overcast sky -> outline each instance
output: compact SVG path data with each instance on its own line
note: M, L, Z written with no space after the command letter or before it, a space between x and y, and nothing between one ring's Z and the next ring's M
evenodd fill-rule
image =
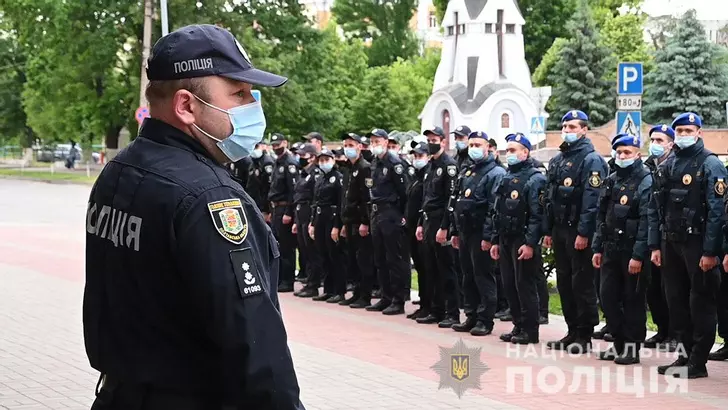
M677 13L681 13L693 7L697 12L698 18L702 20L728 20L728 1L724 0L645 0L642 8L648 15L661 15Z

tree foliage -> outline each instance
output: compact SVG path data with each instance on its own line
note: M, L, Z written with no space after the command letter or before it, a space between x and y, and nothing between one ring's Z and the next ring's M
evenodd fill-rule
M20 48L16 36L11 32L7 32L6 37L0 37L0 146L8 144L14 145L19 144L27 148L33 143L34 135L32 128L27 123L27 117L22 105L21 95L25 82L25 71L26 57ZM0 23L0 31L5 31L1 21Z
M417 0L337 0L332 9L337 21L349 37L372 42L367 51L370 66L381 66L390 64L400 59L406 59L418 54L418 42L409 27L409 23L417 7Z
M581 0L572 20L568 24L570 38L559 53L559 58L554 67L550 82L554 85L552 98L555 111L561 113L573 109L580 109L586 111L593 125L599 126L609 121L612 117L614 102L613 83L606 81L606 71L616 66L611 57L609 49L601 44L599 35L586 0Z
M726 66L715 63L721 55L719 48L706 40L704 29L696 17L695 10L686 12L680 19L672 36L668 38L665 47L657 51L655 57L656 68L645 77L646 89L644 110L646 121L653 123L662 122L670 122L679 113L687 111L695 112L702 116L706 126L717 126L723 124L723 111L728 89Z
M433 5L435 6L435 10L436 16L438 23L442 22L442 20L446 11L449 0L433 0Z
M545 53L551 48L555 38L563 38L568 36L566 25L575 10L575 0L552 0L548 1L538 0L518 0L518 4L525 20L523 31L526 60L533 73L540 64Z

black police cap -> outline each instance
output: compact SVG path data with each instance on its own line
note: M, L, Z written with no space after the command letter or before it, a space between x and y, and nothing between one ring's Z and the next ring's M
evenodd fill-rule
M362 138L362 137L355 133L351 132L347 133L345 133L342 135L342 139L343 141L351 139L359 143L363 143Z
M159 39L154 46L149 57L146 70L149 80L175 80L208 76L219 76L250 84L263 86L278 87L286 83L288 78L254 68L248 55L242 46L228 30L210 24L202 24L183 27Z

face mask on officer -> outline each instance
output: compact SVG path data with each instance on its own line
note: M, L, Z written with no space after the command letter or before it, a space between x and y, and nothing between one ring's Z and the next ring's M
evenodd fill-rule
M562 139L568 144L572 144L578 141L581 135L585 134L586 128L586 124L579 120L571 120L563 123L562 126Z
M321 170L325 173L326 173L330 172L333 168L334 164L334 162L331 158L325 157L321 157L321 159L319 159L319 163L318 165Z
M620 168L627 168L633 165L639 157L639 149L635 147L627 146L622 146L617 148L617 156L615 159L615 164Z
M428 164L429 160L429 158L425 155L415 155L413 162L413 166L418 170L422 169L423 168Z
M373 160L374 156L371 150L367 149L361 151L361 154L364 159L371 162Z
M282 156L285 150L285 148L286 147L278 145L280 146L273 148L273 150L277 157Z
M456 148L458 151L462 151L467 149L468 148L468 144L467 141L461 140L456 140L455 145L456 143Z
M344 149L344 153L347 158L349 159L353 159L357 158L358 154L357 149L354 147L345 147Z
M299 163L302 168L303 168L307 167L310 163L311 159L311 157L302 157L300 158L299 159Z
M388 152L394 156L399 156L399 151L396 149L390 148L389 147Z
M694 135L683 135L679 136L676 136L675 140L675 144L682 149L687 148L693 145L697 142L697 137Z
M255 159L261 158L263 156L263 152L261 149L257 148L255 148L251 153L251 157Z
M232 162L236 162L245 157L250 155L258 143L263 139L266 126L266 119L261 104L257 101L247 104L234 107L228 110L223 109L211 104L195 95L197 99L208 107L227 114L232 128L232 134L223 138L217 138L201 128L195 123L191 124L199 131L217 142L217 146L224 155Z
M527 159L529 154L527 149L523 145L518 142L513 141L509 141L506 150L506 161L510 167L511 166L521 163Z

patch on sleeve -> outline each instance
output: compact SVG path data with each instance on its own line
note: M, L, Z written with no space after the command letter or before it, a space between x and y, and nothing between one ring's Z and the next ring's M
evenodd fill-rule
M543 206L545 205L545 201L544 192L542 191L540 191L538 197L538 199L539 205Z
M589 178L588 183L589 181L590 186L597 188L601 186L601 179L599 173L599 172L594 171L596 172L592 172L592 174Z
M717 178L717 179L714 186L715 193L719 196L723 196L725 194L726 188L726 183L723 178Z
M254 262L252 250L249 248L231 251L230 256L234 272L239 288L241 298L245 298L263 293L265 290L259 273Z
M447 168L448 175L452 177L454 177L457 173L457 167L454 165L449 165Z
M397 164L396 166L395 164L394 170L396 174L400 174L400 176L403 172L403 166L401 164Z
M273 166L271 165L266 165L265 168L264 167L266 173L271 174L273 170Z
M217 231L223 238L234 244L239 245L243 243L247 236L248 232L248 222L241 199L231 198L225 200L208 203L207 205L214 224Z
M297 173L297 169L295 165L289 165L288 169L289 173L293 174Z
M411 176L415 175L415 168L413 167L409 167L408 170L408 174Z

